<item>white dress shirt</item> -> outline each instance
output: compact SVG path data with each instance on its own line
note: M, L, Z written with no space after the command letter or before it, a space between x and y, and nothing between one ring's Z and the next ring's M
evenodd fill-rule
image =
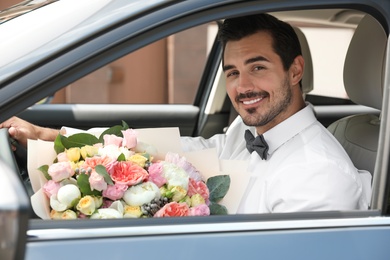
M237 213L261 213L307 211L368 209L371 193L371 174L366 171L360 171L356 169L345 151L331 133L318 122L310 106L306 106L305 108L263 134L265 139L269 146L267 160L262 160L256 152L249 153L246 148L246 143L244 135L246 129L250 129L256 137L255 128L246 126L239 117L234 121L225 134L219 134L207 139L199 137L182 137L183 150L190 151L216 147L220 159L241 160L249 160L248 171L250 175L250 180L243 196Z

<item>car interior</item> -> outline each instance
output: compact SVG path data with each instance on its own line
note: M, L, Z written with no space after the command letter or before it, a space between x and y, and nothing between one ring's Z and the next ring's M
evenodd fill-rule
M382 106L383 89L384 79L383 73L387 39L386 35L381 25L373 18L367 14L361 21L358 26L351 41L346 57L344 69L344 84L349 97L353 102L380 110ZM345 149L357 168L368 170L372 175L375 171L375 163L378 146L380 123L380 116L373 114L360 114L343 118L331 124L328 128L331 133L335 136Z

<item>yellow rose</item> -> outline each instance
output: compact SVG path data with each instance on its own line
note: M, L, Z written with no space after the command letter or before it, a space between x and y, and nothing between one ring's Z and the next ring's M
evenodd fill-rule
M95 199L91 196L89 195L87 195L82 198L81 198L76 207L77 209L77 210L86 215L92 215L96 209L95 203Z
M64 212L59 212L53 209L52 209L50 213L50 218L55 220L62 219L62 213Z
M70 161L75 162L79 161L81 155L80 152L80 148L76 147L72 147L72 148L66 150L66 152L67 156Z
M102 206L103 202L103 197L101 196L93 196L93 197L95 204L96 208L100 208Z
M132 206L126 205L124 208L124 218L138 218L142 216L141 206Z
M77 219L77 215L76 212L75 212L72 210L68 210L64 211L61 215L61 219Z
M191 206L191 198L189 196L185 196L180 202L185 202L190 208Z
M85 146L83 146L80 150L81 155L83 159L87 158L88 157L92 157L98 154L98 147L87 145Z
M140 154L135 154L129 157L129 161L130 161L138 165L143 168L145 167L145 163L146 163L148 159Z
M203 197L199 194L194 194L191 198L191 206L193 207L197 206L201 204L205 204L205 201Z
M187 194L187 192L183 187L179 186L176 186L172 188L171 191L173 193L172 200L178 202L182 200Z

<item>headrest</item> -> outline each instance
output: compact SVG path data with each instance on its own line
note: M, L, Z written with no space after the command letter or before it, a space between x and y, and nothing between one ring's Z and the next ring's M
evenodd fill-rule
M381 109L382 104L384 73L384 62L386 51L387 39L385 31L379 23L374 18L366 14L359 24L351 40L346 56L344 67L344 81L345 89L350 99L357 104L363 105L378 109Z
M306 94L310 92L313 88L313 67L311 55L309 46L306 38L302 31L298 28L297 27L293 27L297 35L300 42L302 53L302 55L305 61L303 78L302 79L302 90L304 94Z

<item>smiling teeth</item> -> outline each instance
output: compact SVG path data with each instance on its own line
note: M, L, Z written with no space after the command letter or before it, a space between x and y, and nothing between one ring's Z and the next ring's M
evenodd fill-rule
M261 100L263 98L260 98L256 99L247 101L243 101L243 104L248 105L255 103Z

